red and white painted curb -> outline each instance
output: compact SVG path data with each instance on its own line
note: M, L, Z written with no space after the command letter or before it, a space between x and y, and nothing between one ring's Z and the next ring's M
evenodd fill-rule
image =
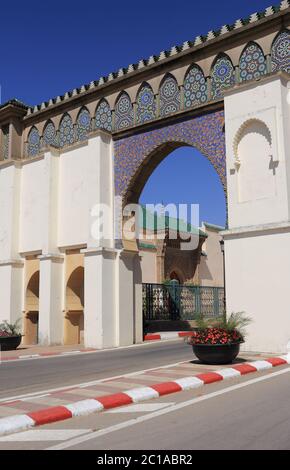
M0 436L3 435L25 430L35 426L56 422L77 416L82 416L134 403L138 403L169 394L192 389L196 389L208 384L239 377L250 373L267 370L279 366L290 364L290 353L284 356L269 358L265 360L260 360L248 363L237 364L230 368L221 369L214 372L202 373L195 376L182 378L174 381L160 383L147 387L141 387L114 394L83 400L64 406L56 406L25 414L7 417L0 419Z
M156 333L151 333L144 336L144 341L164 340L167 340L181 338L192 336L192 331L182 331L180 332L172 332Z

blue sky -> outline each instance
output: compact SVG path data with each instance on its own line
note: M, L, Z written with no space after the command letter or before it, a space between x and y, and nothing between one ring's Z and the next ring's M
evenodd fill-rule
M15 96L30 105L36 104L130 64L190 39L255 12L262 10L272 3L268 0L245 0L241 1L225 0L208 0L199 2L191 0L181 2L169 0L147 0L143 2L134 0L112 1L89 0L82 2L71 0L51 0L47 2L32 0L21 1L17 0L11 2L4 2L1 8L1 24L0 33L1 55L0 79L2 90L2 103ZM194 149L179 149L163 161L149 180L143 195L143 201L153 196L152 188L157 201L172 202L202 201L201 213L202 217L217 223L224 223L224 204L221 186L208 162L197 155ZM154 188L150 186L150 181L154 181Z

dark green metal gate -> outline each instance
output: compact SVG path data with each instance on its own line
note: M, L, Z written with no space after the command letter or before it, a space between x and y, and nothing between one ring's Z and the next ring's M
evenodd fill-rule
M180 285L176 283L164 284L151 284L147 283L143 285L143 315L145 320L194 320L199 316L203 316L207 318L214 318L222 315L224 308L224 289L220 287L192 286Z

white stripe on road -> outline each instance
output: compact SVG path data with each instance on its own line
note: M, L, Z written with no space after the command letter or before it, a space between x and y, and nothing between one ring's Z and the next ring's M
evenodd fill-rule
M110 414L112 413L114 414L119 413L137 413L150 412L157 411L157 410L171 406L175 403L172 402L168 403L161 402L163 403L152 403L140 404L136 404L125 406L116 409L112 409L105 412Z
M0 442L26 442L49 441L62 441L74 438L81 435L85 434L91 431L90 429L39 429L37 430L30 430L7 436L1 437Z
M150 420L184 408L209 399L246 387L253 384L268 380L283 374L290 372L290 367L276 372L244 382L225 388L221 390L183 402L174 405L164 409L133 419L127 421L98 431L93 432L88 435L75 438L68 442L52 446L44 450L63 450L93 439L133 426L140 423L145 422Z

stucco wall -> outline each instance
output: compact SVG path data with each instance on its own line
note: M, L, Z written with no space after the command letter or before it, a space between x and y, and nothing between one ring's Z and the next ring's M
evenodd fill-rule
M198 276L200 285L207 286L215 286L222 287L224 282L223 277L223 256L221 250L220 244L221 236L219 232L215 229L211 229L210 227L203 225L202 230L206 232L208 236L204 243L202 247L202 251L204 252L205 256L201 256L200 263L198 270Z

